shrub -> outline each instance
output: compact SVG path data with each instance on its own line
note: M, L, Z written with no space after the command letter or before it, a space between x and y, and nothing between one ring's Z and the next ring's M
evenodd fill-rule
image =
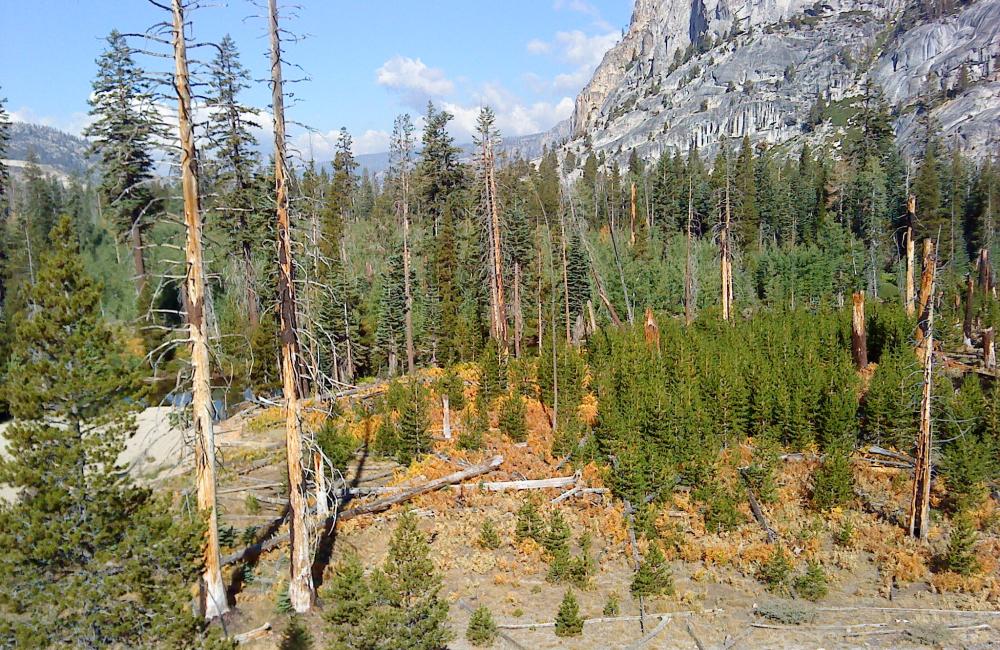
M834 535L834 540L837 545L844 547L850 547L852 544L855 531L853 521L849 518L845 518Z
M515 537L519 542L529 538L541 544L543 540L544 530L543 520L538 512L537 505L533 499L527 498L517 512L517 520L515 532Z
M811 609L803 607L795 603L782 601L764 602L754 610L758 616L787 625L798 625L811 622L815 617L815 612Z
M334 424L331 420L327 420L316 434L316 443L335 469L342 473L346 473L348 465L353 458L359 442L351 435Z
M768 560L761 565L758 575L760 580L766 585L769 591L776 592L787 592L790 575L793 568L787 554L781 546L776 546Z
M580 615L579 605L572 591L567 591L560 605L557 615L555 625L555 632L558 637L567 637L578 636L582 634L584 621Z
M620 613L620 600L617 592L611 592L608 596L602 612L603 616L608 617L617 617Z
M806 573L798 577L795 581L794 585L797 594L803 598L810 601L815 602L825 597L828 592L827 577L821 566L818 562L810 562Z
M504 399L500 405L498 420L498 425L501 432L515 442L522 442L526 440L527 436L526 411L524 398L517 394L513 394Z
M490 520L486 520L482 524L478 541L478 545L482 548L495 550L500 548L502 542L498 532Z
M672 594L674 589L672 575L668 565L657 543L653 543L640 564L639 569L633 578L631 589L632 594L637 597L646 597Z
M490 611L486 606L481 606L472 613L466 632L466 637L472 645L480 647L492 645L498 634L497 628Z
M945 561L945 565L949 570L964 576L974 575L979 569L979 564L974 553L977 537L977 532L969 515L962 513L955 517L950 535Z

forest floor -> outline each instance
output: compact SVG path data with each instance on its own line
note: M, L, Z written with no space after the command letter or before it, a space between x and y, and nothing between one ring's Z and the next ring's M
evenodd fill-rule
M645 644L636 645L644 635L638 620L586 623L582 637L559 639L551 625L568 586L546 582L547 563L541 548L532 541L514 541L515 513L529 493L540 502L543 516L552 508L560 507L576 538L585 531L591 534L596 570L587 589L575 591L584 618L599 618L610 593L620 597L622 617L639 615L639 606L628 591L632 578L631 552L623 509L609 494L587 493L549 504L567 488L519 492L446 489L416 498L406 505L415 511L431 543L432 557L443 576L456 649L471 647L463 636L472 608L487 605L505 637L497 640L495 648L916 648L921 647L1000 648L1000 512L992 498L977 512L983 531L976 552L983 570L972 578L935 570L935 561L946 549L948 530L937 520L926 546L907 538L898 522L906 503L910 483L904 471L855 462L857 509L818 514L807 507L812 460L785 461L778 477L778 499L764 507L769 521L792 556L796 574L803 573L807 561L820 561L829 579L829 594L817 603L770 594L755 576L772 549L746 504L740 507L746 523L730 533L706 534L702 516L687 491L676 491L660 508L656 526L670 559L676 594L645 602L645 632L657 634ZM244 532L250 525L262 530L281 516L285 502L282 416L278 409L252 409L220 425L218 435L222 458L219 486L221 526L235 528L222 553L245 547ZM458 471L465 465L502 453L505 463L479 480L502 481L574 475L569 466L558 469L550 453L552 433L540 403L529 399L527 444L515 445L494 430L482 452L461 452L449 441L437 439L435 454L405 469L390 461L359 457L347 478L360 486L415 485ZM276 607L289 571L285 546L263 554L235 595L236 608L225 623L231 635L271 622L274 632L246 647L276 648L288 617ZM322 580L349 548L369 567L381 564L402 506L386 512L352 519L337 525L330 564L316 569L319 604L304 620L319 647L326 647ZM504 542L496 551L478 546L480 526L489 518ZM169 472L156 482L164 488L182 490L191 486L188 474ZM580 485L602 488L601 472L588 465L577 476ZM346 418L360 436L375 429L372 418ZM855 533L841 545L833 540L849 518ZM432 411L432 429L440 436L441 408Z

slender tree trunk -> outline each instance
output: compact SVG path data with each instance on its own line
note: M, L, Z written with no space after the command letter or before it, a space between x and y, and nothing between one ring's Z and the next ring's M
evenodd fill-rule
M309 535L307 525L307 508L302 466L303 460L301 430L300 382L299 377L300 363L296 316L296 302L290 226L286 152L286 134L284 113L281 51L276 0L269 0L272 94L272 105L274 113L276 202L279 276L278 283L283 394L286 413L286 453L290 498L289 521L291 557L288 593L292 608L299 613L308 611L312 606L314 595L309 548Z
M904 235L906 260L905 279L904 304L906 314L911 317L915 315L915 304L914 271L915 257L913 234L913 222L915 218L915 197L910 195L907 202L908 210L906 230Z
M200 212L196 156L191 113L191 97L184 31L184 8L181 0L173 0L173 44L175 63L175 85L178 101L178 119L181 154L182 189L186 232L186 256L187 270L185 281L188 296L187 321L191 344L192 386L192 415L194 424L197 495L198 509L208 515L204 553L205 568L202 576L200 609L208 620L225 614L229 608L221 571L216 497L215 448L210 384L211 372L206 329L205 306L206 289L202 254L202 224ZM136 262L141 265L141 244L137 229L133 229L133 243L140 241Z
M918 346L922 343L929 328L928 317L929 319L928 309L932 307L933 299L935 267L936 261L934 254L934 241L928 238L923 241L921 284L917 307L918 321L915 335Z
M450 440L451 438L450 410L449 397L447 393L443 393L441 397L442 401L442 423L443 435L446 440Z
M977 265L978 269L980 290L986 295L990 294L994 288L993 281L994 283L990 259L990 252L988 248L983 248L980 252Z
M685 322L689 326L693 321L694 316L693 293L693 279L691 253L691 249L693 209L693 185L689 180L689 190L688 213L686 232L685 261L684 292L684 300Z
M248 319L251 328L255 328L259 325L260 316L256 284L255 270L253 264L252 249L249 242L245 241L242 247L244 272L246 285L246 296Z
M415 370L415 355L413 329L413 303L411 281L409 235L410 228L408 202L408 173L404 170L403 177L403 195L401 203L401 208L403 228L403 254L405 313L404 319L405 331L405 339L408 373L412 374Z
M566 332L566 337L567 343L571 343L572 339L571 334L570 309L568 285L568 275L567 246L565 229L562 215L560 215L561 247L562 269L562 277L564 293L564 297Z
M931 468L932 430L931 412L932 402L933 365L933 297L926 301L926 316L922 312L920 328L923 332L923 386L920 413L920 420L916 452L913 488L908 516L909 532L912 536L926 541L929 526ZM930 274L930 295L933 291L935 266L931 255Z
M493 335L505 355L508 349L508 341L502 265L501 230L495 171L493 140L491 135L485 133L482 146L482 160L484 175L485 210L487 215L491 265L490 276L492 283L491 291L493 328Z
M636 228L637 208L636 204L637 198L637 190L635 182L631 182L630 199L630 246L634 246L636 242Z
M327 490L325 470L322 452L314 451L314 475L316 494L316 514L319 518L328 516L330 511Z
M966 274L966 290L964 310L963 329L963 342L966 347L972 347L973 324L974 308L974 297L975 283L971 274Z
M524 326L524 320L522 308L521 289L521 268L520 261L515 260L513 264L513 282L514 338L515 358L521 358L521 348Z
M866 368L868 364L866 329L865 316L865 295L863 291L853 293L852 324L851 338L852 344L852 355L855 365L858 370L862 370Z
M134 222L130 230L131 247L136 274L137 291L140 293L144 290L147 282L147 277L144 260L144 256L142 234L138 223Z
M725 216L723 228L720 237L721 258L722 306L722 317L724 321L730 321L731 315L733 294L730 243L730 233L731 217L728 172L726 173Z
M989 327L984 330L982 334L983 355L984 365L985 369L991 371L996 369L996 357L994 331L994 327Z

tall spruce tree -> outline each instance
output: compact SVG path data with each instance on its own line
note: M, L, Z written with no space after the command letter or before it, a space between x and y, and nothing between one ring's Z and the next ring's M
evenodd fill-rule
M7 647L109 647L188 646L199 630L188 606L188 587L199 577L201 520L174 521L166 502L154 498L149 491L133 486L118 460L128 437L135 431L135 404L143 391L139 360L126 352L125 344L100 315L101 287L87 274L69 218L63 218L52 231L50 246L42 259L36 283L29 289L31 309L17 325L10 368L3 390L16 420L6 431L9 459L0 462L0 481L18 489L19 500L0 507L0 645Z
M107 48L97 60L98 70L93 84L90 115L95 119L83 132L92 142L92 150L100 158L101 178L99 189L104 209L117 235L130 241L139 293L146 284L146 272L143 245L143 234L152 224L157 211L149 184L152 178L153 162L150 151L155 137L162 127L157 116L150 84L143 71L133 60L133 51L122 34L115 29L107 38Z

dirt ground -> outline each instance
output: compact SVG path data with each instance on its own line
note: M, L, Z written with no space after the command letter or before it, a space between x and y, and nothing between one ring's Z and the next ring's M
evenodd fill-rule
M431 542L432 556L443 576L456 649L471 648L464 636L471 610L485 603L504 634L493 646L497 648L964 648L1000 648L1000 580L996 558L1000 553L995 502L983 506L979 553L984 571L973 580L932 571L933 559L946 545L947 535L941 522L933 528L929 547L907 540L893 518L906 499L907 484L895 471L855 464L859 493L868 495L857 511L837 511L821 516L804 507L809 462L787 463L779 479L779 500L766 507L772 524L791 553L798 574L809 560L820 561L830 580L829 595L816 604L771 595L755 577L758 565L771 552L765 536L744 506L746 523L732 533L707 535L697 507L683 491L663 506L657 523L671 563L676 594L645 602L645 633L656 635L639 645L644 633L639 621L588 622L581 637L561 640L551 626L567 586L546 582L546 559L537 544L514 542L515 513L526 494L443 490L410 502ZM279 514L283 503L280 413L263 412L224 423L220 504L223 526L233 526L238 533L250 525L265 526ZM610 593L619 595L622 616L638 616L639 604L628 594L632 576L631 553L622 510L607 494L588 494L549 504L563 489L536 491L544 513L557 506L572 526L574 539L585 531L591 533L597 570L587 590L574 590L585 618L599 618ZM358 484L364 486L417 484L452 472L497 452L506 456L503 466L485 479L496 481L569 475L549 454L551 435L539 404L530 404L528 444L514 445L497 434L490 436L486 450L472 454L456 451L452 441L437 441L438 453L405 470L389 462L365 461ZM286 557L278 550L265 554L253 571L253 580L236 595L236 612L227 621L230 632L237 633L271 622L272 634L247 646L254 648L276 648L288 617L275 609L288 569ZM351 548L370 567L382 562L400 507L381 514L352 520L338 525L331 561L324 574ZM496 552L478 547L479 527L489 518L500 532L504 544ZM322 584L316 609L304 618L319 647L325 647ZM807 623L791 625L761 616L757 609L793 609L806 617ZM836 545L832 538L848 517L856 530L849 545ZM578 478L589 487L601 487L600 473L588 466ZM248 512L247 491L255 494L257 513ZM372 431L375 425L355 420L351 426ZM435 426L440 424L440 411L431 415Z

